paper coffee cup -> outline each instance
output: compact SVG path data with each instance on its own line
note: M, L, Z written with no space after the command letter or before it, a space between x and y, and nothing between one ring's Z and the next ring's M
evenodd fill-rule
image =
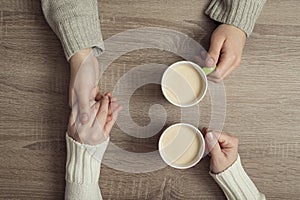
M192 62L188 61L180 61L173 64L167 68L163 75L161 83L161 87L163 94L168 101L174 105L181 107L188 107L193 106L197 104L202 100L205 95L207 91L208 82L206 75L212 72L216 68L204 68L204 70L198 65Z
M204 155L205 149L205 141L203 136L201 132L197 128L192 125L185 123L177 123L167 128L162 134L159 140L159 144L158 146L159 152L161 156L165 163L172 167L179 169L186 169L192 167L198 163Z

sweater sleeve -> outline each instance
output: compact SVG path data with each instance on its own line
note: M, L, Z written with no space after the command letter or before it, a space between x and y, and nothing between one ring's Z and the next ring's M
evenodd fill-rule
M211 0L209 5L205 12L210 18L216 21L223 23L232 25L244 31L248 37L252 33L256 20L261 12L264 4L267 0Z
M210 172L210 174L213 178L218 184L221 188L226 196L228 200L264 200L266 199L264 194L260 193L254 184L248 176L244 170L241 163L240 157L238 155L238 157L234 164L224 171L218 174L214 174Z
M66 178L65 199L68 200L102 200L102 198L98 183L99 178L100 174L101 162L105 151L109 141L109 139L98 145L94 146L87 145L78 143L66 134L67 154L66 169L66 173L65 180Z
M100 22L98 14L98 4L97 0L41 0L42 8L45 17L48 23L52 29L56 34L60 40L64 50L65 55L68 61L76 52L82 49L89 48L93 48L95 55L99 55L104 49L104 47L100 27Z

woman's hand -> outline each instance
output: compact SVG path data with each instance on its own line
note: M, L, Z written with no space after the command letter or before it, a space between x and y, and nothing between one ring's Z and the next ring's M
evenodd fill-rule
M69 120L68 135L77 141L84 144L95 145L100 144L107 139L112 128L117 118L118 114L121 109L121 107L117 102L115 98L111 98L111 94L107 94L104 96L102 96L98 93L96 100L100 100L93 103L89 106L91 110L90 116L90 120L87 124L82 124L77 116L79 115L78 108L78 104L75 104L72 110Z
M238 154L238 138L229 134L223 132L221 133L217 133L209 131L207 131L207 128L203 128L202 132L205 136L206 146L207 152L209 152L211 157L210 164L210 171L213 173L217 174L224 171L225 170L229 167L237 160Z
M210 47L208 53L209 55L206 60L206 66L211 67L217 65L216 70L209 75L208 79L215 82L219 82L223 80L227 76L236 68L240 66L243 49L246 41L246 35L244 31L231 25L221 24L216 28L211 37Z

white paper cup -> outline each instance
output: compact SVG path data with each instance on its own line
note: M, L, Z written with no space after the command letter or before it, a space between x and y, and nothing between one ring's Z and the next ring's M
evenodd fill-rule
M207 91L208 83L206 75L207 73L198 65L192 62L188 61L180 61L173 64L167 68L162 77L161 86L162 92L165 98L172 104L176 106L183 107L189 107L193 106L197 104L202 100L205 95Z
M172 167L179 169L184 169L191 168L199 162L203 156L205 151L205 141L203 136L199 129L198 129L192 125L185 123L177 123L167 128L162 134L159 140L158 148L160 155L166 164Z

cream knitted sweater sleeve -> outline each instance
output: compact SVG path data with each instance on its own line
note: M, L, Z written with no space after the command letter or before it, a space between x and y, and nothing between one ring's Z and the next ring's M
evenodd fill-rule
M223 23L232 25L239 28L245 32L248 36L252 33L256 20L260 13L266 0L211 0L209 5L205 12L210 18L216 21Z
M85 48L93 48L95 55L100 54L104 49L100 27L100 22L98 14L98 4L97 0L41 0L42 8L45 17L48 23L60 40L64 50L67 61L78 51Z
M214 174L210 172L210 174L213 178L218 184L221 188L226 196L228 200L264 200L266 199L264 194L260 193L254 184L248 176L244 170L241 163L241 161L239 155L237 159L234 163L234 164L227 169L225 171L218 174Z
M100 174L101 162L109 141L109 139L102 143L96 146L92 146L78 143L67 135L66 136L67 150L66 173L65 180L66 178L65 200L102 200L102 198L98 183ZM221 188L226 196L230 200L265 200L264 194L260 193L254 184L243 169L241 162L239 155L234 164L223 172L218 174L209 173Z
M66 169L66 173L65 180L66 178L65 199L68 200L101 200L102 198L98 183L99 180L101 163L103 156L109 142L109 139L98 145L94 146L87 145L78 143L66 134L67 154Z

